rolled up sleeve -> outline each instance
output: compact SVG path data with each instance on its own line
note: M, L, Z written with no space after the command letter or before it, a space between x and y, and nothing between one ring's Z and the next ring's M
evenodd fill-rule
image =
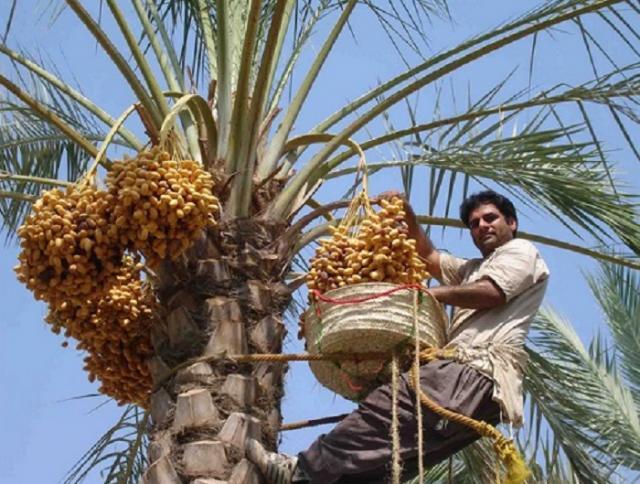
M478 274L478 278L489 278L501 289L508 301L514 298L548 276L548 272L535 246L527 241L519 239L515 239L496 250L492 257L491 261L483 265Z
M468 265L469 260L455 257L445 252L440 252L439 259L440 257L440 267L442 276L440 282L446 285L458 285L462 283L464 279L467 263Z

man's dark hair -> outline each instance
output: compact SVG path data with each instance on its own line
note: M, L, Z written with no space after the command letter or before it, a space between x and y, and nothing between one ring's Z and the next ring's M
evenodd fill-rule
M468 196L462 203L460 207L460 217L465 226L469 227L469 217L471 212L481 205L488 204L492 204L502 213L505 218L511 218L517 222L517 216L515 208L512 202L504 196L497 193L492 190L486 190ZM512 234L515 238L517 230Z

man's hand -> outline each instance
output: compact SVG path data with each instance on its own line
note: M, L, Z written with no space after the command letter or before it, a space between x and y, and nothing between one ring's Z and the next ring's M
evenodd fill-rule
M409 236L414 239L418 240L418 234L416 230L420 230L417 218L415 213L405 194L396 190L388 190L382 193L373 199L373 203L380 203L381 200L385 200L390 201L394 198L400 198L404 205L404 209L406 216L407 223L409 226Z
M389 190L384 192L383 192L376 197L372 199L372 203L378 203L382 200L386 200L389 201L394 198L400 198L404 201L405 206L408 205L407 199L405 194L396 190Z
M409 237L416 240L416 247L418 254L427 265L427 271L439 281L441 278L441 274L439 254L430 240L420 225L413 209L407 199L405 194L393 190L382 192L378 197L373 199L376 204L382 199L389 200L395 197L399 197L403 200L407 223L409 231Z

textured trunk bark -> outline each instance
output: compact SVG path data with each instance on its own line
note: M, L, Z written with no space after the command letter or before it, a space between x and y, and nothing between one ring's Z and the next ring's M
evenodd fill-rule
M159 382L176 366L193 358L219 354L280 353L285 330L281 317L290 299L290 289L282 282L288 263L288 248L276 243L285 226L248 219L232 221L209 231L180 261L165 263L159 271L158 294L164 312L162 323L153 329L152 337L155 355L150 364L154 381ZM234 363L226 360L207 363L195 363L173 374L156 389L151 398L152 429L148 452L150 465L143 480L149 484L210 484L225 482L237 484L263 482L257 471L244 457L244 441L247 435L261 440L268 448L276 449L277 433L281 423L280 403L283 392L283 377L287 365L266 363Z

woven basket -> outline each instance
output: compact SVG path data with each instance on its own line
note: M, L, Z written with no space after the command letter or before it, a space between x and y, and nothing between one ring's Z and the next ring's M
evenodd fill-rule
M390 351L403 346L414 346L414 325L413 314L414 289L408 288L362 302L345 304L317 301L305 312L303 332L307 343L307 350L310 354L389 352L389 356L383 360L343 361L339 363L328 361L310 361L311 370L322 385L350 400L359 400L385 380L383 369L391 357ZM444 346L447 317L439 303L432 297L424 293L419 297L418 314L418 327L422 347L440 347ZM323 296L339 301L347 301L382 294L399 286L387 283L361 283L329 291Z

